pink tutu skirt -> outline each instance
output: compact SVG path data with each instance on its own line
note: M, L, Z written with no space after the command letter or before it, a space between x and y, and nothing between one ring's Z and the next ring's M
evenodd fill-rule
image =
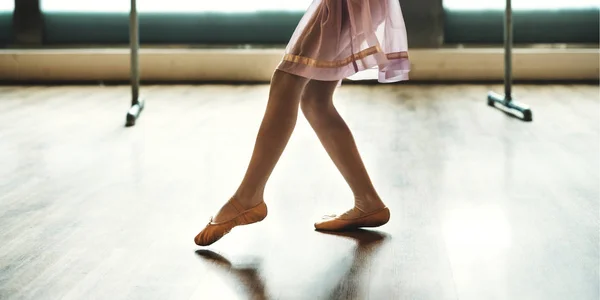
M296 28L286 49L285 54L278 67L282 71L311 79L326 81L338 81L364 70L378 67L378 81L383 83L407 80L410 67L408 56L407 35L401 8L398 0L314 0Z

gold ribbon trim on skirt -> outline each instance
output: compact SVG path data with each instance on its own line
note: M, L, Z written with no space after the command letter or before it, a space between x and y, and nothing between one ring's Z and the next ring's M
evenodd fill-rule
M292 54L288 54L284 55L283 60L288 62L304 64L312 67L325 68L332 68L341 67L349 64L354 61L360 60L370 55L372 55L382 51L379 46L373 46L350 56L344 59L335 61L324 61L316 60L311 58L300 56ZM395 52L386 54L387 59L397 59L408 58L408 52Z

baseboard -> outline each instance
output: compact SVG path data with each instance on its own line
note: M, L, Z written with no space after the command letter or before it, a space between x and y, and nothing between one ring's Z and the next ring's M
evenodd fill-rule
M142 49L140 53L141 80L159 82L190 82L213 81L242 82L268 82L283 53L283 49L182 49L166 48L162 49ZM9 82L46 81L50 82L73 81L129 81L129 53L126 48L121 49L64 49L42 50L0 50L0 81ZM503 50L499 48L483 49L415 49L409 51L412 67L409 78L415 81L501 81L504 74L504 59ZM597 81L600 77L600 53L598 49L591 48L571 49L546 49L529 48L513 50L513 80L536 81ZM374 73L365 72L352 79L374 79Z

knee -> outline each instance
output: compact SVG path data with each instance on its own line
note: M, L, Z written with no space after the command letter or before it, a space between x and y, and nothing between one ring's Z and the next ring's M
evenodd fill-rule
M301 98L300 106L303 113L309 122L313 122L326 116L333 105L331 97L327 97L322 95L318 95L305 91Z

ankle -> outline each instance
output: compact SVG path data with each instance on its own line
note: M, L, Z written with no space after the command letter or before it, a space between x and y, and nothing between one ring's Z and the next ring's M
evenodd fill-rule
M355 195L355 204L354 206L358 209L364 212L369 212L375 210L380 209L385 207L385 205L379 196L375 194L376 195L365 195L359 196Z
M244 206L249 207L256 205L262 202L263 202L263 193L243 193L239 191L232 196L233 200L234 199Z
M374 193L370 193L372 194L354 194L354 197L355 201L359 202L368 203L382 203L382 201L378 194Z

